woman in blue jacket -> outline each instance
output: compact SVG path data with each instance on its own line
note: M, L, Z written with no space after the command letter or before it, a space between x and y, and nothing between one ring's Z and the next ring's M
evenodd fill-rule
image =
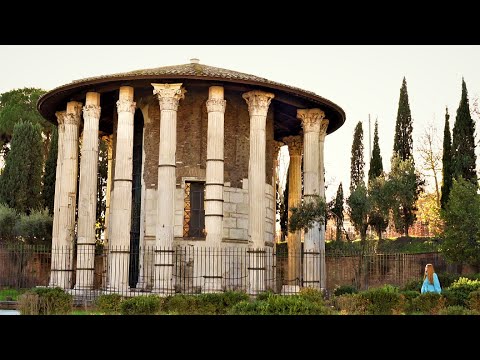
M421 294L428 292L434 292L440 294L441 292L441 288L439 280L437 275L434 270L434 268L432 264L428 264L425 266L425 270L424 281L421 290Z

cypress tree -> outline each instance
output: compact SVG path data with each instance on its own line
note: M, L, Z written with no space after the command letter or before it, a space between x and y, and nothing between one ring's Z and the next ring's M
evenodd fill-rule
M49 215L53 215L54 199L55 193L56 171L57 160L58 150L58 132L56 126L52 132L52 136L47 161L46 159L45 170L43 177L43 186L42 195L44 207L48 208Z
M364 184L364 168L365 164L364 159L363 133L362 123L359 121L355 128L353 141L352 145L351 156L351 172L350 193L352 193L360 184Z
M445 120L444 133L443 145L442 168L442 179L441 194L441 208L445 210L452 185L453 176L452 159L452 153L451 134L450 130L449 121L450 116L448 113L448 108L446 108Z
M31 210L36 210L42 208L41 187L41 181L43 165L43 146L41 132L41 128L39 124L33 124L28 121L20 121L14 126L11 144L11 149L5 163L5 167L0 180L0 193L1 201L5 202L8 206L15 209L19 212L29 214Z
M401 160L405 161L410 158L413 160L413 147L412 132L413 130L411 113L409 104L406 80L404 76L400 93L399 104L397 116L393 151L399 155Z
M378 121L375 122L374 137L374 141L372 155L370 163L370 168L368 173L368 177L369 181L374 179L381 175L383 171L383 167L382 158L380 152L379 142L378 129Z
M462 77L462 93L460 103L457 111L455 123L453 130L452 158L453 170L453 176L456 180L461 176L466 180L471 182L477 187L476 162L474 133L475 131L475 125L471 117L467 90L465 81Z
M337 241L341 240L341 231L343 226L344 214L343 216L344 208L344 201L343 188L342 183L340 183L337 192L332 211L335 215L336 231L336 239Z

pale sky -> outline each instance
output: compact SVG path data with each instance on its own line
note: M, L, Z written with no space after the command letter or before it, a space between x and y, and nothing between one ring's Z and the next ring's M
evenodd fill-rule
M406 77L411 111L413 120L414 148L418 146L419 138L428 122L434 121L442 140L445 106L449 108L452 129L461 94L461 78L465 77L471 105L480 94L480 46L386 45L334 45L276 46L258 45L253 46L233 45L161 46L157 45L139 46L121 46L99 45L90 46L38 45L4 46L0 47L0 94L16 88L35 87L49 90L76 79L140 69L188 63L190 58L199 58L202 64L248 73L311 91L334 102L344 109L347 121L341 128L326 138L325 146L327 201L335 195L339 182L343 182L344 191L348 190L350 179L350 155L354 128L358 121L363 121L365 154L368 159L368 114L372 116L372 141L374 120L378 117L380 145L384 168L388 171L391 156L400 89L403 77ZM416 158L417 167L421 161Z

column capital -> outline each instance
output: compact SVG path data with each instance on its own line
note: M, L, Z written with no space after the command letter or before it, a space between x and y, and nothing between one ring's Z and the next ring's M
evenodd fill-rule
M136 106L136 102L126 99L120 99L116 102L117 108L117 113L126 112L134 113L135 111Z
M274 141L274 146L273 144L274 150L274 158L275 160L278 156L279 151L280 149L284 144L284 142L280 141Z
M107 145L107 146L111 147L113 143L112 135L105 135L101 136L101 138Z
M179 101L184 98L186 91L185 89L181 87L183 83L169 84L164 84L152 83L151 85L154 87L153 94L157 96L158 100L159 100L160 110L170 110L177 111L178 107Z
M288 148L290 156L301 156L303 149L303 139L301 136L297 135L298 136L290 136L283 138L284 143L289 146L288 147Z
M324 141L325 137L326 136L329 123L329 120L325 118L324 118L321 123L320 125L320 129L319 133L320 139L318 140L323 141Z
M66 114L66 111L58 111L55 113L57 120L58 126L61 127L59 126L63 127L64 125L65 118Z
M219 112L224 113L226 108L226 100L220 99L210 99L206 101L207 112Z
M67 108L66 113L64 119L64 123L78 126L80 122L82 107L82 103L74 101L72 101L67 103Z
M99 105L95 105L89 104L90 105L85 105L83 108L83 114L84 118L88 117L89 118L93 118L98 119L100 118L101 108Z
M322 110L315 108L311 109L297 109L297 117L301 120L303 128L304 128L304 132L320 132L320 125L325 116L325 114Z
M271 102L275 95L272 93L268 93L263 91L257 90L252 90L254 91L247 92L242 95L248 105L250 116L254 115L265 116L267 115L269 106Z

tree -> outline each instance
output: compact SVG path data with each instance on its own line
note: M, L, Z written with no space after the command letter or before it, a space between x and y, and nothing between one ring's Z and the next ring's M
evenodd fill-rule
M445 227L441 249L442 252L449 261L454 262L462 262L476 266L480 266L480 196L477 192L477 186L466 180L461 176L453 181L450 197L445 210L442 214L445 222Z
M366 242L366 234L368 227L368 216L371 210L370 201L365 184L362 182L352 191L347 201L349 208L349 212L350 220L354 226L354 227L360 234L362 245Z
M8 152L8 145L11 141L15 124L20 121L25 121L40 125L44 134L46 139L43 150L45 155L47 154L51 132L53 125L44 119L36 109L37 100L46 92L44 90L36 88L24 88L13 90L0 94L0 146L4 155Z
M462 93L460 103L457 111L455 123L453 130L452 160L454 178L458 179L461 175L466 180L471 182L477 186L476 164L475 145L474 133L475 131L475 125L471 116L467 90L465 81L462 78Z
M374 137L374 141L371 160L370 163L370 168L368 174L368 180L370 181L376 178L381 175L383 171L383 167L382 158L380 152L379 142L378 127L378 121L375 122Z
M351 153L351 171L350 192L353 192L359 184L364 183L364 168L365 164L364 159L363 132L362 123L360 121L355 127Z
M326 219L325 215L327 212L326 208L327 208L324 198L318 195L312 195L312 201L303 201L299 207L291 207L291 214L289 224L289 229L292 233L298 230L303 230L307 232L318 222L319 225L323 225Z
M400 93L399 104L396 123L393 152L400 156L400 159L404 161L411 158L413 159L412 150L413 152L413 146L412 133L413 129L412 124L412 120L408 96L406 80L404 76Z
M418 151L422 160L422 169L425 171L423 175L433 177L434 181L437 207L440 207L441 198L438 180L438 174L441 170L442 155L439 146L439 139L437 135L437 130L434 124L430 122L426 127L420 139L420 144L418 147Z
M27 215L33 210L38 210L42 208L41 189L41 182L43 163L41 129L39 124L33 124L27 121L19 121L14 127L11 143L11 149L9 155L6 159L5 167L0 180L0 201L15 209L20 213L26 213Z
M333 214L335 219L336 229L336 241L340 241L341 239L341 232L343 227L344 213L343 215L344 209L344 199L342 183L340 183L337 192L331 211Z
M392 158L391 173L390 171L387 187L392 209L394 222L396 230L404 234L408 237L408 229L413 224L416 219L415 211L417 210L416 203L419 195L423 189L424 182L416 171L414 166L413 159L402 160L399 155L395 154Z
M419 196L417 203L418 210L416 214L417 218L421 221L428 224L429 233L438 236L442 233L443 229L443 224L440 213L440 208L437 202L437 198L435 193L424 193Z
M43 177L43 186L42 195L44 206L48 209L48 213L53 216L54 199L55 193L56 171L57 160L58 152L58 133L57 128L53 128L52 134L48 156L46 161L44 174Z
M449 119L448 108L446 108L445 120L444 133L443 145L442 168L442 176L441 199L441 208L445 209L449 196L452 185L453 178L452 149L450 128L449 123Z

